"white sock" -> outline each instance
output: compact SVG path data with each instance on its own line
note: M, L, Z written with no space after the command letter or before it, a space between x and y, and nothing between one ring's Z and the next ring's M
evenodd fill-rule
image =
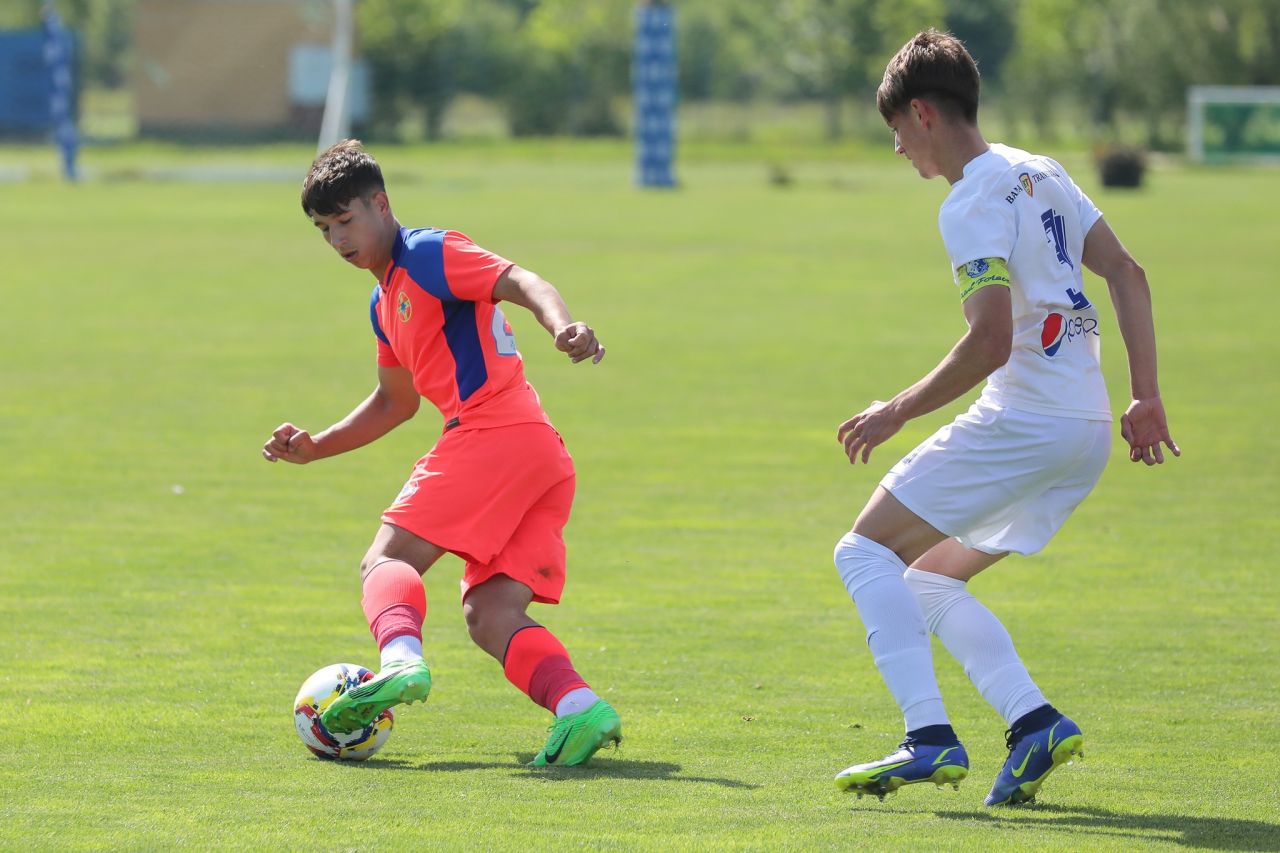
M1010 725L1026 713L1048 703L1017 654L1009 633L993 613L968 592L965 582L934 573L911 569L905 573L906 583L919 603L929 628L963 666L967 675L982 695Z
M589 687L580 687L572 690L565 694L557 703L555 713L558 718L585 710L600 699Z
M867 630L867 642L880 673L904 715L908 731L926 726L949 724L933 669L930 640L920 608L903 579L906 566L895 553L870 539L850 532L842 538L835 549L836 566Z
M415 661L423 659L423 649L421 640L411 635L405 634L393 637L381 648L381 668L386 669L390 664Z

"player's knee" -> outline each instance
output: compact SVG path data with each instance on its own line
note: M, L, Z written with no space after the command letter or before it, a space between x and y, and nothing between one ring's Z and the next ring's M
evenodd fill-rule
M499 639L501 614L495 613L493 609L468 600L463 606L463 613L470 638L478 646L486 651L490 650Z
M367 579L370 573L378 566L393 559L385 554L380 550L372 550L365 555L360 564L360 575L362 582Z
M852 562L861 563L869 557L874 557L881 554L888 549L869 537L849 531L836 544L833 554L834 563L838 569Z
M464 618L467 628L474 640L483 623L482 609L477 606L469 599L463 603L463 612Z
M882 575L901 575L905 568L901 560L894 552L870 538L851 531L839 540L833 554L835 567L847 589L852 595L864 584Z

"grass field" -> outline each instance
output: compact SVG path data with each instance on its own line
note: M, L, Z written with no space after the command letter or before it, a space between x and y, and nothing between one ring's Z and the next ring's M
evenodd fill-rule
M1150 273L1157 305L1163 391L1183 458L1156 470L1127 464L1121 450L1093 495L1043 555L1005 562L971 585L1006 623L1046 694L1085 727L1089 760L1054 774L1035 808L993 811L980 804L1004 755L1002 724L939 645L936 662L950 712L972 755L972 775L958 793L918 785L883 803L840 795L830 777L847 764L884 755L901 737L900 719L875 670L829 554L886 467L947 417L945 411L911 424L863 468L850 469L833 437L838 422L928 371L963 328L935 224L944 187L881 154L789 156L790 187L770 186L765 158L692 151L676 193L633 191L624 148L581 147L380 150L403 223L450 225L552 280L610 348L602 366L568 365L527 315L512 316L530 376L577 459L579 478L565 603L534 611L571 649L581 672L623 712L626 742L584 768L537 773L522 766L540 746L547 718L505 681L499 667L469 643L457 604L458 561L448 557L429 573L426 642L436 681L430 704L402 712L389 746L363 766L316 761L293 734L289 705L301 680L327 662L377 663L360 610L356 567L386 505L440 428L430 411L370 448L304 468L264 464L257 448L283 419L317 429L344 415L375 380L365 278L333 257L298 211L296 182L198 183L133 179L164 157L205 164L237 155L118 150L96 154L97 179L75 187L44 179L0 185L0 519L0 692L7 743L0 753L0 848L275 848L1084 849L1280 850L1280 587L1275 572L1280 464L1270 442L1280 410L1277 172L1158 169L1138 194L1101 192L1086 161L1064 158ZM1114 404L1127 400L1122 348L1115 332L1103 338ZM266 151L261 162L304 172L309 150ZM1110 315L1104 285L1088 278L1089 295Z

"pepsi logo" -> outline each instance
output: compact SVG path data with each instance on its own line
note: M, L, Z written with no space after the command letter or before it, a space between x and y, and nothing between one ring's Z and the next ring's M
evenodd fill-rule
M1066 334L1067 324L1065 317L1057 313L1049 313L1042 326L1041 339L1042 347L1046 355L1051 357L1055 355L1059 349Z

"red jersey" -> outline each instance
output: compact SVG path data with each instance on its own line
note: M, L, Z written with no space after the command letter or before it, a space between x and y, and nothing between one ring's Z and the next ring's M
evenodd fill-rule
M447 429L477 429L533 422L550 423L533 388L525 379L522 360L509 324L492 296L493 286L512 263L480 247L457 231L401 228L393 249L391 264L371 295L370 314L377 345L377 364L384 366L403 366L412 372L415 389L441 411Z

